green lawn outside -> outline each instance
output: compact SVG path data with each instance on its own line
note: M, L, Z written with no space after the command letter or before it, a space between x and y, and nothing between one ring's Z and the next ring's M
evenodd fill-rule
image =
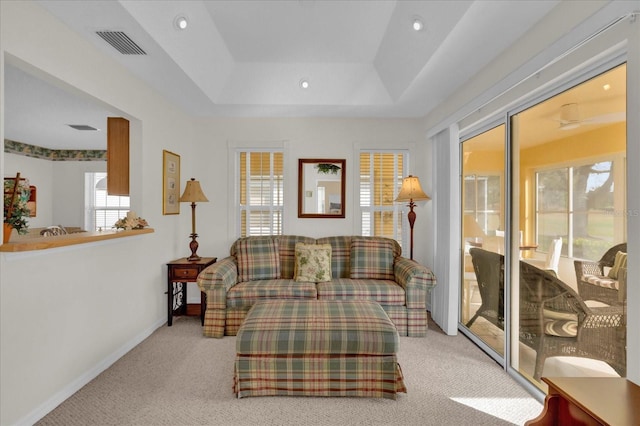
M595 260L599 260L606 250L612 246L614 237L614 223L616 218L614 215L601 211L591 211L588 213L587 226L587 236L574 238L573 251L573 257ZM566 256L567 252L566 242L568 238L568 227L566 214L562 213L549 213L539 215L538 230L538 245L544 252L553 238L561 236L564 242L562 253Z

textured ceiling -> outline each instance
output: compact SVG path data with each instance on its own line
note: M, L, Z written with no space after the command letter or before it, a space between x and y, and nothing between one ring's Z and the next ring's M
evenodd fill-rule
M533 26L557 5L558 1L322 1L318 0L256 1L56 1L36 2L102 51L123 65L189 114L196 116L243 117L423 117L451 95ZM123 31L148 54L142 56L122 54L95 34L103 30ZM185 16L190 23L186 30L178 30L174 23L177 16ZM16 118L7 124L6 138L12 138L13 130L23 124ZM424 30L414 31L411 25L416 17L424 22ZM299 84L302 79L308 80L311 86L305 90ZM7 109L12 109L15 100L7 96ZM83 105L75 124L81 124ZM49 130L49 140L57 136Z

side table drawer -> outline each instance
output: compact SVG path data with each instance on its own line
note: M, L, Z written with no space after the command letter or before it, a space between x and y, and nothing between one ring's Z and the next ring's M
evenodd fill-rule
M188 268L172 267L171 270L171 279L180 280L180 279L191 280L195 280L199 273L199 268L187 267Z

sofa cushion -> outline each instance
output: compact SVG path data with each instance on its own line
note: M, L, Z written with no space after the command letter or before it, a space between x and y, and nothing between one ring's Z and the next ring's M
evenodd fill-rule
M396 328L379 304L363 301L280 301L258 302L248 313L236 339L236 353L246 355L252 355L262 358L277 355L298 355L302 356L317 355L347 355L351 357L360 354L369 357L376 355L395 354L398 349L399 340ZM309 362L308 368L316 374L316 380L324 380L328 372L315 370L316 362ZM336 358L336 370L344 370L344 360ZM290 373L295 376L292 380L296 379L302 372L295 370ZM283 358L283 368L291 364L287 358ZM346 377L341 380L350 379Z
M313 238L301 236L289 235L282 235L277 237L278 245L278 249L280 260L280 278L294 279L295 259L295 245L299 242L309 244L315 244L316 240Z
M394 255L393 245L390 240L382 239L375 239L353 238L351 243L350 266L350 278L355 279L371 279L394 280L394 275L393 271Z
M329 282L317 283L318 300L366 300L375 301L382 305L396 305L400 306L405 305L405 292L403 288L393 281L386 280L336 278Z
M260 300L281 299L317 299L316 283L306 282L297 282L291 279L274 279L272 280L258 280L239 283L230 288L227 294L227 307L241 307L252 306L255 302Z
M235 247L238 266L238 282L242 282L263 279L276 279L280 278L280 263L278 251L278 241L266 236L265 238L247 238L236 241Z
M544 324L544 330L545 334L553 336L562 337L573 337L577 336L577 321L557 319L555 320L546 320Z
M615 289L618 290L619 288L619 283L617 280L604 276L586 274L582 276L582 281L586 282L590 284L605 288Z
M352 236L333 236L331 237L324 237L316 240L316 244L330 244L332 248L332 257L331 261L332 273L333 278L350 278L350 260L351 244Z
M614 263L608 274L608 277L614 279L618 279L618 274L621 267L626 269L627 263L627 254L623 252L618 251L615 256Z
M303 282L325 282L331 280L331 245L327 244L320 245L312 244L297 243L295 247L295 280Z

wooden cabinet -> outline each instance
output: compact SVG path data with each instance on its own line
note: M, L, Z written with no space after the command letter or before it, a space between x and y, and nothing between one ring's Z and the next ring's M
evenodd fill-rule
M542 379L549 387L542 413L536 419L526 422L525 426L578 425L640 425L640 387L624 378L598 377L594 378L584 377L557 377L551 378L543 377Z
M111 195L129 196L129 121L120 117L107 117L107 193Z

